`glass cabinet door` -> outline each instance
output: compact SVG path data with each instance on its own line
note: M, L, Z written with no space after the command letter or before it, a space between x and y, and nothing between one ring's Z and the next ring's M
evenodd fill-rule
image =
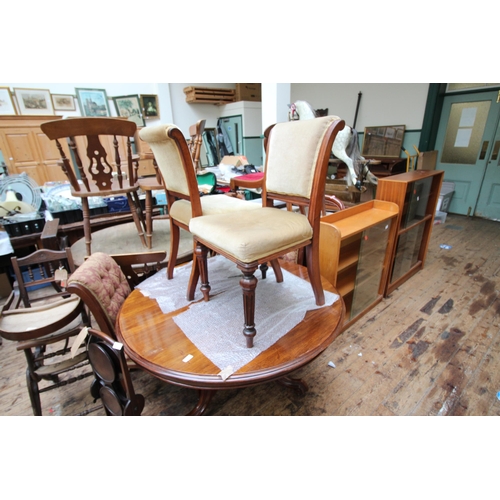
M408 227L418 221L423 219L428 212L428 204L432 183L432 177L428 177L408 184L403 212L402 223L402 228Z
M352 304L350 317L354 318L376 300L383 291L379 291L390 230L392 220L381 222L364 231L362 235Z

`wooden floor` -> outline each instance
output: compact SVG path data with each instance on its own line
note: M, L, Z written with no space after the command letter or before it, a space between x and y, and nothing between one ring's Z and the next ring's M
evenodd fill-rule
M499 286L500 258L500 223L448 214L446 224L434 226L425 268L334 341L322 355L294 375L304 378L310 389L303 397L274 382L246 389L218 392L212 401L207 415L500 415L500 402L496 395L500 390L500 309ZM0 350L0 415L32 415L25 383L25 355L16 351L13 343L4 340ZM147 398L143 415L182 415L187 413L198 400L194 391L165 384L142 372L133 372L135 389ZM71 415L93 406L88 390L89 378L77 383L42 395L43 415ZM449 245L452 249L440 249L441 244ZM91 415L103 415L102 409ZM335 368L328 366L329 361L334 362Z

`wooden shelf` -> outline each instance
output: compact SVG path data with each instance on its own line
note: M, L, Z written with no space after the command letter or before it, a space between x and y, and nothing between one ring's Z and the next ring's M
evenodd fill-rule
M384 295L389 294L421 269L424 265L433 225L434 216L444 175L443 171L429 171L418 170L380 179L377 188L376 199L395 203L399 208L396 240L391 257L390 270Z
M326 216L321 219L320 240L320 265L322 275L334 285L344 300L347 312L344 328L349 326L378 303L383 298L397 229L398 209L396 204L384 201L373 200Z
M220 105L235 102L235 93L234 89L217 88L195 87L185 87L183 90L186 95L186 102L191 103L204 103Z

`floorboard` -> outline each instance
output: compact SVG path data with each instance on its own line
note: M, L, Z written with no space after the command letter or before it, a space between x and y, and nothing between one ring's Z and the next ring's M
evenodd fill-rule
M500 403L496 395L500 390L500 307L499 284L500 262L500 223L455 215L448 215L446 223L434 226L424 269L401 286L335 340L318 358L293 375L307 381L310 390L302 396L274 382L245 389L220 392L215 395L208 410L208 415L220 416L253 415L288 415L389 416L500 415ZM14 343L4 340L0 350L0 415L32 415L25 383L25 363L23 353L17 352ZM166 384L143 372L132 372L136 392L143 393L147 401L143 415L182 415L190 411L197 401L196 391ZM87 379L42 395L43 415L73 415L93 406ZM452 245L450 250L440 248L441 244ZM90 415L104 415L100 409ZM327 366L331 360L336 367Z

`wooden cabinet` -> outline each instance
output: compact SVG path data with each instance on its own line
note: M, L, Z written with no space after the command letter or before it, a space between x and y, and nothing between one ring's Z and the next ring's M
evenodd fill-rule
M395 203L399 208L397 237L392 256L389 277L386 288L385 295L389 294L417 272L423 268L433 225L434 216L444 174L444 171L423 171L417 170L381 179L380 178L377 188L376 199Z
M344 300L346 307L346 321L344 328L348 327L377 304L384 296L397 228L398 208L394 203L372 200L321 218L320 241L320 262L321 274L335 286Z
M35 181L38 185L42 186L49 181L65 181L66 177L57 162L60 158L56 145L45 136L39 127L41 123L62 118L58 116L0 116L0 147L10 175L20 174L24 172Z

